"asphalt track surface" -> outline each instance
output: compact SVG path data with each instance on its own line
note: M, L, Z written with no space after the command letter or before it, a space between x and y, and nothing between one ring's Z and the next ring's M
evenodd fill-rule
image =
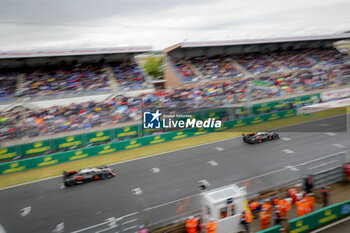
M192 195L198 194L197 181L204 179L208 180L212 185L217 187L229 184L276 170L288 165L294 165L345 150L350 147L350 136L348 125L347 132L339 132L344 130L344 116L349 118L349 114L311 122L282 129L281 137L288 138L254 145L245 144L240 137L167 153L160 155L118 164L112 166L117 173L116 178L93 182L66 189L58 189L63 178L56 178L0 190L0 223L8 233L39 233L52 232L57 224L64 222L65 232L71 232L100 223L113 216L118 217L171 201ZM21 209L31 206L31 211L24 218L20 215ZM141 196L134 195L132 189L139 188L143 191ZM314 132L299 132L299 129L309 129ZM315 132L315 127L321 128L320 132ZM286 153L285 150L289 150L294 153ZM338 132L329 134L325 132Z
M321 233L349 233L350 231L350 219L346 220L346 221L339 224L333 226L329 228L325 229L321 231L318 232Z

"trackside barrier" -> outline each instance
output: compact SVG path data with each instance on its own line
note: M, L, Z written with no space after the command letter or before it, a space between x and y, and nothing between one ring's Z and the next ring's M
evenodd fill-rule
M37 154L48 153L51 151L70 149L94 143L101 143L109 141L121 140L125 140L136 137L146 136L155 131L159 131L159 129L143 129L142 125L132 125L123 127L81 134L54 139L38 141L30 143L7 147L0 148L0 160L11 159L19 156L23 157ZM221 118L230 116L229 119L242 118L233 122L233 126L228 125L227 127L235 128L251 124L259 123L264 121L289 117L289 116L280 115L281 111L280 110L288 106L289 103L293 103L297 108L300 105L308 105L319 101L320 97L320 94L312 94L293 98L289 98L277 101L273 101L254 105L252 107L253 114L260 115L255 118L245 118L248 112L246 107L232 107L218 108L193 112L188 112L198 120L204 120L210 118L223 119ZM271 110L275 111L274 115L265 114ZM291 117L295 115L293 110Z
M288 167L279 170L264 174L265 175L258 176L251 179L246 179L235 184L241 187L245 187L248 194L248 197L252 197L262 192L278 188L291 186L297 183L300 178L300 170L293 167Z
M201 195L198 194L178 200L174 201L161 205L154 207L144 209L144 213L147 218L149 223L148 226L151 229L155 229L159 227L184 220L189 216L199 216L201 204Z
M289 221L290 227L290 233L300 233L307 232L314 229L318 228L331 222L350 215L350 200L344 202L332 205L333 206L326 207L309 214Z
M276 109L288 106L289 103L293 103L293 104L298 106L298 105L318 103L320 99L320 94L315 94L311 95L308 95L292 98L285 99L281 100L268 102L259 104L256 104L252 106L252 112L255 114L259 114L264 113L272 109Z
M327 156L310 161L300 164L296 167L300 170L300 177L302 178L308 175L313 174L315 182L314 184L314 188L317 189L328 185L334 183L344 180L344 175L345 177L343 165L347 162L346 158L349 151L338 152L338 153Z
M271 227L267 229L260 231L256 232L259 233L278 233L282 232L280 230L281 226L280 225L276 225L276 226Z
M7 174L56 164L69 161L100 155L136 148L143 146L152 145L160 143L204 134L214 132L218 132L247 125L256 124L267 121L296 116L298 110L294 109L279 112L237 120L223 122L222 127L215 129L193 128L158 134L150 136L146 136L117 142L110 143L98 146L87 147L70 151L57 153L9 162L0 164L0 174ZM129 136L137 132L137 126L125 127L122 129L114 129L115 133L111 130L94 132L84 135L71 136L66 138L66 143L74 143L79 144L86 140L90 142L98 142L108 140L112 137L119 134L121 136ZM48 140L46 141L41 141L29 144L21 145L26 154L33 154L38 151L44 152L56 147L53 142ZM58 145L64 146L64 142Z

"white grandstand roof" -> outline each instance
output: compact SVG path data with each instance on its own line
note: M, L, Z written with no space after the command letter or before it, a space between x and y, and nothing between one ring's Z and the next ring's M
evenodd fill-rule
M48 57L63 56L86 55L112 54L121 53L134 53L149 52L152 48L152 46L139 46L137 47L123 47L101 48L93 48L79 49L57 50L52 50L22 51L18 51L0 52L0 59L9 58L20 58L43 57Z
M255 44L272 43L287 42L308 41L322 40L341 39L350 39L350 33L346 33L348 34L328 35L311 36L295 37L274 38L262 39L257 39L237 40L215 41L201 41L185 42L181 43L181 48L199 47L220 46L241 45Z

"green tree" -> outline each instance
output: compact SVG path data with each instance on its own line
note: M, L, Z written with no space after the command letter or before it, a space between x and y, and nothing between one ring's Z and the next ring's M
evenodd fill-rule
M154 57L149 57L145 63L143 64L144 68L148 74L149 75L155 78L159 78L157 77L163 76L163 63L164 61L163 57L158 58Z

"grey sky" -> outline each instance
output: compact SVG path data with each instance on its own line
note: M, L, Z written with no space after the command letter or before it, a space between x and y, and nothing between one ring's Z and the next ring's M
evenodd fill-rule
M350 29L350 0L344 0L241 0L178 0L174 1L166 0L130 0L126 1L112 0L0 0L0 51L13 50L97 47L106 47L151 45L156 49L162 49L170 45L186 40L190 41L205 40L229 40L249 38L261 38L339 33Z

